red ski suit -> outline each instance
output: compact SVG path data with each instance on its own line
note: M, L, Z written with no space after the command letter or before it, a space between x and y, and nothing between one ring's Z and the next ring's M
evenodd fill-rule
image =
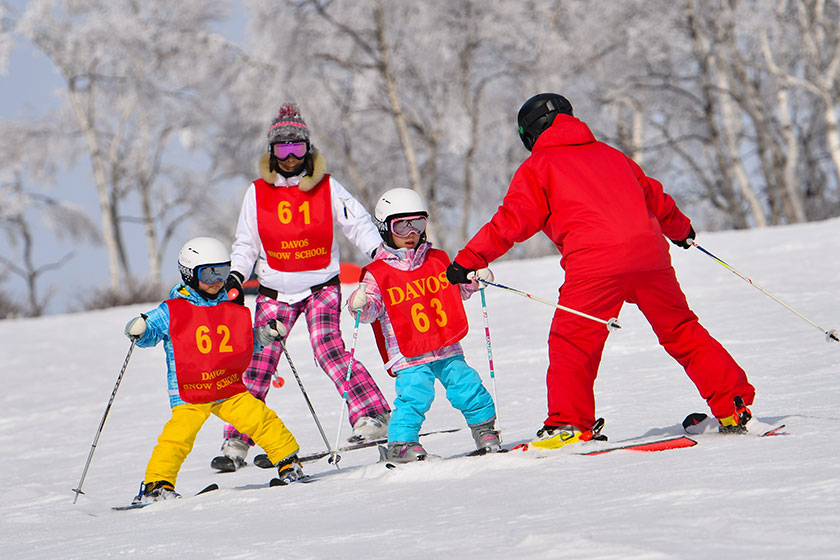
M747 405L752 403L755 392L744 372L729 354L701 325L689 307L672 268L667 239L684 240L690 232L690 222L656 180L647 177L636 163L618 151L595 139L585 122L561 113L536 141L530 157L524 161L515 174L501 206L493 216L455 257L456 262L469 270L483 268L514 246L542 230L557 245L565 275L557 303L603 319L616 318L624 302L635 303L649 322L664 349L682 365L717 418L734 414L734 396L741 396ZM604 325L558 310L554 315L548 339L549 365L547 374L548 410L546 425L570 424L587 430L595 421L594 383L608 333Z

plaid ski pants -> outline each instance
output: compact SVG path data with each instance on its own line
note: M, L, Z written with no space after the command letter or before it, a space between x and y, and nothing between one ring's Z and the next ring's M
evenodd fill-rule
M254 326L258 327L266 324L271 319L278 319L290 332L301 313L305 316L316 361L323 370L333 381L339 394L343 396L347 368L351 358L344 345L340 330L340 316L341 294L339 286L326 286L300 302L289 304L261 295L257 296ZM390 411L387 401L368 371L359 361L353 360L351 376L347 389L347 397L350 425L363 416L372 416ZM271 384L272 376L283 353L280 343L273 343L252 356L251 362L243 377L243 381L251 394L264 402ZM253 446L254 442L250 437L237 431L227 423L224 429L224 438L238 437Z

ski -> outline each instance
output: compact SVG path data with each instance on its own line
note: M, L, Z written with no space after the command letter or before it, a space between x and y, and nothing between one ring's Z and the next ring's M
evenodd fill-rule
M269 483L269 487L286 486L299 483L310 483L315 482L319 479L313 477L312 475L305 475L292 483L284 483L280 479L276 477L271 479Z
M473 450L463 455L468 457L489 455L495 453L506 453L511 450L503 448L497 451L493 452L488 451L485 447L480 449Z
M605 454L621 450L635 452L656 452L691 447L698 445L696 441L684 435L674 435L656 438L639 438L608 444L603 440L595 440L570 447L565 453L567 454L588 456ZM425 460L398 464L384 460L380 460L387 469L396 469L403 465L419 463L431 463L439 461L466 457L487 456L496 454L476 450L447 458L429 455ZM529 443L522 443L510 449L503 449L498 453L517 452L529 452L538 458L553 456L552 450L531 447Z
M366 441L342 447L335 451L339 453L376 446L387 443L387 438ZM268 458L266 454L260 454L255 456L253 462L255 466L266 469L275 467ZM314 461L330 455L331 451L321 451L316 453L297 457L301 463ZM461 428L448 429L428 431L420 434L420 437L437 434L458 432Z
M234 472L240 468L247 465L246 461L239 459L235 460L235 459L223 455L215 457L211 460L211 468L215 469L221 473Z
M487 449L476 449L469 452L445 458L439 455L431 454L427 454L425 458L419 461L413 461L406 463L395 463L385 459L385 448L380 445L380 458L379 463L384 463L384 466L389 469L396 469L401 465L427 462L431 463L443 460L448 460L465 457L476 457L508 452L511 450L503 448L495 452L488 452Z
M621 450L637 452L655 452L692 447L698 445L696 441L684 435L677 435L651 439L638 438L612 444L605 444L601 441L585 442L580 446L575 446L569 450L569 454L580 455L599 455ZM537 448L532 448L528 442L514 447L510 451L554 451ZM596 445L597 449L588 449Z
M218 484L214 483L209 484L211 485L206 486L206 487L195 494L196 496L213 491L218 490L219 488Z
M790 435L786 432L781 432L786 426L784 423L774 428L766 431L761 434L760 437L777 436Z
M424 464L433 463L445 460L441 455L428 454L421 460L399 463L392 462L383 458L384 456L383 452L380 452L380 459L379 464L383 464L387 469L392 470L409 465ZM454 460L455 457L449 458ZM462 455L458 457L464 457Z
M673 437L644 442L629 443L624 445L616 445L602 449L575 453L581 455L598 455L620 450L624 450L640 452L655 452L697 446L697 441L682 435Z
M692 435L700 435L708 433L718 433L717 428L718 424L717 419L704 413L696 412L686 416L682 423L685 432ZM784 423L776 426L760 423L757 419L752 419L759 431L747 431L744 435L751 435L757 437L764 437L790 435L786 432L782 431L786 426Z
M112 507L113 510L118 511L123 511L136 509L140 509L158 502L142 502L140 503L136 503L120 506L116 506ZM204 488L198 492L193 495L196 496L213 491L220 489L217 483L212 483Z
M123 511L137 509L141 509L155 502L149 502L147 503L143 503L131 504L120 506L116 506L112 507L113 510L118 511Z

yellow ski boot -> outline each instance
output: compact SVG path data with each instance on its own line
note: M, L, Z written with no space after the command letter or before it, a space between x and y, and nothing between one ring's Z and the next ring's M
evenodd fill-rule
M745 404L741 396L734 397L735 413L730 416L718 418L719 424L719 432L723 434L742 434L747 433L747 424L752 417L751 411Z
M603 418L599 418L590 430L582 430L573 425L545 426L536 432L537 437L529 443L531 447L546 449L558 449L574 443L589 441L593 439L607 439L603 436L599 436L601 430L604 424Z

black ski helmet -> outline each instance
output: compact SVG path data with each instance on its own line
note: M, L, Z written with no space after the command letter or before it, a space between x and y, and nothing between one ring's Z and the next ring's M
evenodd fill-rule
M531 151L537 139L553 122L557 114L561 113L573 115L573 109L569 101L561 95L554 93L542 93L532 97L525 102L520 109L517 116L519 135L526 149Z

